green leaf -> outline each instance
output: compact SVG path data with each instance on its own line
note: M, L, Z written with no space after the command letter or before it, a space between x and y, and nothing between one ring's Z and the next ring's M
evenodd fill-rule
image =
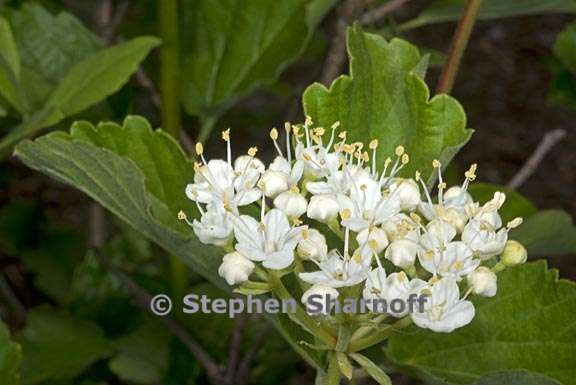
M298 57L306 45L316 24L324 14L336 2L332 0L286 0L275 2L264 0L186 0L182 7L184 13L182 45L183 54L181 75L182 79L182 102L189 114L205 116L215 116L219 114L237 98L260 84L272 81L292 62Z
M491 374L483 377L474 384L476 385L551 385L561 385L560 383L546 376L526 371L511 371L509 372L503 372Z
M573 310L576 305L576 283L558 279L557 270L547 270L545 261L537 261L506 270L498 275L498 295L493 298L473 297L476 308L476 315L472 323L450 334L436 333L414 327L391 337L387 353L389 358L400 367L432 382L444 379L447 384L470 384L489 372L524 369L543 374L555 379L566 385L576 384L576 368L573 361L576 356L576 327Z
M358 353L353 353L349 356L360 365L378 384L383 385L392 385L392 382L388 375L378 366L368 358Z
M0 383L3 385L19 385L20 379L19 368L22 354L20 345L17 344L11 341L9 332L6 326L0 321Z
M107 357L110 353L110 346L98 325L92 322L75 319L65 312L45 307L32 309L28 314L26 327L18 337L23 349L22 378L22 385L34 384L51 379L71 379L98 360Z
M576 253L576 228L570 215L560 210L544 210L526 219L522 225L510 232L510 238L520 241L527 248L529 255L538 256L547 256L573 254Z
M21 58L22 66L38 74L54 87L66 74L72 66L81 61L98 50L104 47L103 42L83 25L77 18L67 12L62 12L55 16L51 14L40 5L32 3L26 3L17 11L9 11L8 16Z
M139 37L132 40L100 51L90 56L72 67L53 92L46 103L48 108L57 111L58 120L79 112L97 103L118 90L121 86L127 82L132 73L136 71L141 61L147 56L151 49L160 44L160 40L152 37Z
M86 122L75 123L70 134L55 132L32 141L21 142L15 154L28 166L73 186L90 196L141 233L161 246L171 253L180 257L195 271L224 288L224 282L216 274L222 252L215 248L200 244L190 228L177 219L178 210L193 212L193 205L184 194L186 184L193 180L193 166L175 140L161 130L153 131L145 119L138 117L127 117L122 126L111 123L102 123L95 127Z
M169 348L171 336L163 326L156 321L147 321L132 333L114 342L115 347L118 352L116 356L109 362L109 367L121 380L126 381L148 384L161 382L161 378L168 365L168 360Z
M349 380L353 379L352 378L353 372L353 368L351 363L346 354L342 352L336 352L336 357L338 364L339 369L343 376Z
M571 0L484 0L478 14L478 19L485 20L525 15L555 13L576 13L576 1ZM466 0L435 0L430 6L423 11L415 18L401 25L400 29L406 29L415 28L426 25L450 21L459 20L465 1Z
M527 198L516 192L503 186L495 185L484 183L472 183L468 190L474 199L475 200L483 203L489 201L497 191L504 192L506 195L506 200L503 206L499 212L504 222L508 222L516 217L521 217L525 218L529 217L537 212L537 208Z
M560 61L572 74L576 75L576 22L572 22L565 27L559 34L554 44L553 51L554 54Z
M466 116L460 104L449 95L439 95L430 99L427 86L418 74L422 69L422 61L428 58L421 56L416 47L400 39L388 41L377 35L365 33L357 25L348 30L347 40L351 65L350 76L341 76L333 82L329 89L318 83L309 86L304 93L303 102L306 115L311 117L317 126L329 127L336 121L340 121L342 129L347 131L352 140L365 141L367 137L379 139L378 158L382 163L387 156L392 156L396 146L403 144L410 156L410 161L404 170L403 175L412 175L417 170L428 176L432 170L431 161L438 158L446 165L455 154L469 139L473 130L466 129Z
M5 18L0 17L0 95L16 109L22 114L26 106L19 83L21 68L20 61L20 57L18 53L10 25Z

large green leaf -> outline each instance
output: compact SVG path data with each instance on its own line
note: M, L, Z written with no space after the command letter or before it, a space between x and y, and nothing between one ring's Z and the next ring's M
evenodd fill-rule
M504 271L498 276L498 295L493 298L474 298L476 316L471 324L450 334L435 333L415 328L391 338L387 353L390 359L403 368L428 379L451 384L470 384L489 372L523 369L543 374L558 380L565 385L576 385L576 367L573 362L576 355L576 324L574 320L574 308L576 304L576 286L574 282L559 279L555 270L547 270L545 261L538 261Z
M185 0L182 8L184 13L182 32L183 55L182 62L182 102L189 114L208 116L219 114L236 98L262 83L271 81L300 54L307 42L315 25L326 11L334 4L335 0L284 0L280 1L258 0Z
M21 346L11 341L9 332L5 325L0 320L0 384L5 385L18 385L20 381L19 367L21 358Z
M483 183L472 183L468 190L475 200L483 203L489 201L497 191L504 192L506 195L506 202L499 212L504 222L508 222L516 217L521 217L526 218L535 214L537 210L533 203L523 196L515 191L502 186Z
M145 119L137 117L127 117L122 126L111 123L103 123L95 127L85 122L76 123L69 134L57 132L46 135L34 141L24 141L16 148L16 155L28 166L74 186L87 194L143 234L188 263L191 268L219 285L224 283L216 274L221 252L211 247L201 245L193 234L192 230L177 219L178 210L192 211L193 203L187 200L184 191L186 184L193 180L193 166L173 138L161 131L153 131Z
M576 228L570 215L563 211L559 210L544 210L526 219L522 225L510 232L510 237L519 241L524 244L528 251L529 255L536 256L550 256L557 255L576 254Z
M16 48L16 45L10 25L6 19L0 17L0 95L4 97L11 105L21 113L24 113L25 104L21 90L18 81L20 77L21 68L20 61L20 57Z
M478 19L493 19L516 16L536 14L557 13L576 13L576 0L484 0L479 11ZM457 20L461 15L465 0L436 0L415 18L405 23L400 27L403 29L416 28L424 25Z
M572 22L563 29L557 37L553 49L554 54L560 61L572 74L576 75L576 22Z
M561 385L560 383L546 376L526 371L512 371L510 372L503 372L491 374L481 378L473 385Z
M378 157L382 162L386 156L391 156L396 146L403 145L412 159L405 169L404 175L413 174L417 169L427 176L432 169L431 161L438 158L446 164L470 137L472 130L466 128L466 116L460 104L450 96L440 95L429 99L429 90L420 75L426 58L420 55L417 48L406 41L395 39L388 42L380 36L363 32L357 25L348 30L348 47L351 64L350 76L341 76L333 82L329 89L318 83L309 86L304 93L303 100L305 113L312 118L316 125L329 127L336 121L340 121L343 130L347 130L352 140L366 141L369 137L379 139Z
M139 37L130 41L102 50L73 66L61 81L51 95L47 103L47 107L54 110L61 118L75 114L97 103L116 91L127 82L131 74L136 71L141 61L147 56L151 49L160 44L160 40L152 37Z
M32 309L27 315L27 326L18 337L23 349L22 378L23 385L34 384L51 379L62 379L73 378L94 362L105 357L110 354L110 345L104 337L103 332L96 323L76 319L64 312L46 307Z
M104 44L98 37L91 32L74 16L66 12L62 12L54 16L39 4L25 3L19 11L12 10L8 12L8 18L13 29L14 35L23 66L38 74L54 87L66 74L72 66L99 50L103 48Z

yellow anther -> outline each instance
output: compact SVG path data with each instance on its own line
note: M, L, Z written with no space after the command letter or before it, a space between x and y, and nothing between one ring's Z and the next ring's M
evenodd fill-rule
M301 236L302 234L302 239L307 240L309 237L309 231L308 229L304 229L303 231L302 229Z
M198 162L195 162L194 165L194 170L195 172L199 172L200 168L201 168L202 164Z
M415 179L417 182L420 181L421 175L422 174L418 171L416 171L415 174Z
M258 150L258 148L256 147L251 147L250 149L249 147L248 154L249 156L253 157L257 154Z
M439 280L439 278L435 275L429 279L428 282L428 283L433 284L437 283ZM430 294L431 296L431 293Z
M270 132L270 138L273 140L277 140L278 138L278 132L276 128L272 128Z
M393 160L389 157L387 158L386 158L384 163L384 167L388 167L392 161Z
M364 145L365 144L361 142L358 142L354 143L354 146L358 149L356 150L361 151L363 149Z
M368 241L368 245L372 251L376 251L378 248L378 243L375 239L371 239Z
M517 217L507 223L507 227L508 229L512 229L517 227L521 225L523 222L523 218L519 217Z
M293 220L293 224L294 226L298 226L302 225L303 222L299 219L298 218L294 218Z
M347 133L346 131L343 131L339 133L338 136L339 138L343 140L346 139Z
M409 155L406 153L404 153L401 158L401 163L405 165L406 164L409 162Z
M304 160L309 161L312 159L310 155L306 153L305 152L302 156Z
M340 126L340 122L338 121L337 121L333 123L331 127L331 129L336 129Z
M325 129L322 127L318 127L314 130L315 134L315 135L319 136L323 136L325 133Z
M398 281L401 282L407 281L408 279L406 273L404 271L400 271L396 276Z
M440 168L441 166L441 164L439 160L435 159L432 162L433 167L436 168Z
M355 252L353 256L354 261L358 264L360 264L362 262L362 258L360 253L359 252Z
M225 141L229 141L230 139L230 128L227 129L223 131L222 132L222 139Z
M366 191L367 187L367 185L365 184L363 184L360 186L360 190L365 191Z
M446 189L447 185L445 182L440 183L438 185L438 189Z
M366 152L364 152L362 156L363 160L366 162L368 162L370 159L369 154Z
M372 150L376 149L378 147L379 143L377 139L373 139L369 144L369 148Z
M396 147L395 152L396 156L400 157L401 156L404 154L405 150L403 146L400 145Z
M463 263L460 261L455 261L452 266L453 269L459 271L457 270L461 270L463 267Z
M418 214L414 213L410 213L410 217L414 222L419 223L421 222L421 218Z
M187 218L187 216L182 210L178 212L177 217L180 220L186 220Z
M296 136L300 135L300 127L296 125L293 125L291 126L294 134Z
M232 212L232 208L229 202L224 202L223 205L223 209L224 207L225 211Z
M265 224L261 222L260 224L259 222L259 227L261 231L265 232L266 230L266 226Z
M305 120L305 126L307 126L307 127L312 125L313 123L312 118L309 116L307 116Z
M290 187L290 192L298 194L299 192L300 194L300 189L295 185L294 185Z
M464 174L467 179L471 181L475 180L476 176L477 164L472 164L468 171L464 172L466 173Z
M311 137L314 143L319 144L320 142L320 137L314 134L312 134Z
M285 122L284 124L284 128L286 132L290 133L291 131L291 123L289 122Z
M198 156L203 154L203 146L201 142L197 142L195 146L195 150Z
M351 213L350 209L346 208L340 212L341 217L345 220L350 218L351 217Z

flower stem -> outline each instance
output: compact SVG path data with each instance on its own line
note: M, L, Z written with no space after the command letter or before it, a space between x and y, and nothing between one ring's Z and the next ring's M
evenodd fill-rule
M455 33L452 40L447 62L444 67L436 89L437 94L445 93L449 94L452 90L462 57L467 45L476 20L477 16L482 0L467 0L460 19Z
M312 334L319 339L326 345L332 348L336 347L336 337L326 330L323 326L304 311L300 304L297 304L295 313L290 313L289 315L294 321L307 329ZM280 276L275 272L270 271L268 278L272 292L281 300L292 300L294 299L282 282Z
M340 385L341 376L336 353L331 353L330 355L328 369L323 385Z
M395 323L391 325L384 325L377 331L365 337L360 338L356 340L351 340L348 351L351 352L357 352L366 349L382 342L388 338L394 333L400 330L405 328L411 324L411 318L408 316L401 319Z
M161 114L162 128L178 141L181 124L181 120L179 98L179 63L178 30L178 0L158 0L159 28L159 33L163 41L160 53L160 88L162 104L161 107ZM188 281L187 269L184 263L176 256L170 256L170 266L173 295L180 297L185 293Z

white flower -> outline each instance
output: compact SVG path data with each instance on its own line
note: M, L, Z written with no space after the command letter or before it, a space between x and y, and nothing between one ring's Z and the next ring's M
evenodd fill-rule
M404 272L393 273L386 277L384 268L378 267L370 272L363 291L363 297L367 302L367 307L374 312L380 312L384 309L380 309L377 300L381 299L386 301L387 313L397 317L402 317L408 314L412 310L416 308L410 309L407 303L408 297L412 294L416 294L422 289L427 286L426 282L420 279L409 280ZM404 305L402 309L393 309L390 304L395 300L400 300Z
M294 186L298 183L301 178L303 174L304 168L304 163L301 161L295 161L292 166L288 160L282 156L277 156L274 160L269 166L269 170L280 172L286 175L287 180L290 187Z
M422 235L421 239L421 243L424 248L428 250L436 250L444 248L447 244L453 240L457 233L456 229L452 225L445 221L441 219L435 219L428 223L426 227L426 232Z
M244 173L247 169L254 169L260 174L264 173L265 169L265 165L258 158L247 155L242 155L235 159L234 164L234 170L236 174L240 174Z
M251 261L238 252L227 253L223 258L223 261L218 270L218 275L225 279L230 286L247 281L255 266Z
M359 232L371 226L376 226L400 212L400 202L395 194L390 194L386 195L382 193L382 181L377 182L369 177L356 180L350 190L350 197L342 194L337 196L342 210L349 210L350 215L341 222L343 226L351 229L352 231Z
M396 178L389 188L391 193L396 193L397 196L400 202L401 210L412 211L417 208L421 201L420 193L418 185L414 180L410 179Z
M311 284L321 284L336 288L356 285L366 279L367 271L360 258L353 258L341 256L336 250L332 250L328 255L327 259L318 263L320 270L315 272L307 272L299 274L300 279Z
M413 266L417 255L420 248L417 243L407 239L401 239L393 241L386 250L385 254L385 258L392 262L396 266L405 269L409 268Z
M502 221L498 211L504 203L506 198L505 194L501 192L495 192L493 198L481 207L480 208L478 203L469 204L466 208L467 213L471 220L489 223L493 228L500 228L502 225Z
M371 249L377 254L383 251L389 244L386 232L382 229L378 227L374 227L370 229L366 228L357 234L356 239L359 245L367 245L371 240Z
M340 206L334 195L328 194L319 194L311 197L307 210L307 216L311 219L313 219L323 223L328 223L336 218L340 210Z
M396 240L409 240L413 242L419 242L420 236L420 229L417 223L412 219L405 214L401 213L392 217L387 220L382 224L382 228L385 230L389 240L392 242Z
M334 306L335 302L339 295L338 291L332 287L320 284L315 284L303 294L301 301L305 306L307 313L312 314L329 314Z
M198 203L208 204L219 203L233 210L240 206L244 206L252 203L259 199L261 195L261 191L255 187L257 181L260 175L256 169L247 166L240 174L235 173L230 163L219 159L210 160L207 164L202 156L205 165L195 167L194 183L186 185L186 194L188 198Z
M512 266L525 263L527 259L527 252L525 248L522 244L518 242L513 240L509 240L505 245L501 258L502 263L507 266Z
M306 199L295 189L291 189L291 190L280 193L274 200L274 206L279 209L283 211L288 217L293 218L298 218L307 211L308 203Z
M504 249L508 236L508 232L506 228L503 228L497 231L490 222L475 220L471 220L465 227L462 236L462 241L466 243L473 253L484 260L488 259L493 256L500 254Z
M224 209L217 205L209 205L206 212L201 212L201 217L200 221L194 219L191 225L196 235L203 244L211 244L217 246L223 246L228 243L232 234L233 228L232 224L228 215Z
M301 239L298 244L297 248L297 252L300 257L304 260L313 259L319 262L324 261L327 257L327 245L325 237L318 230L314 229L307 229L302 231L301 235Z
M234 232L237 242L235 249L253 261L261 261L264 267L271 269L282 269L287 267L293 262L294 256L294 251L301 237L302 227L291 228L288 220L285 214L281 211L277 209L272 209L263 217L260 223L250 216L244 215L235 218L234 223Z
M324 147L323 139L324 129L320 127L312 130L309 127L312 123L308 117L303 128L305 137L305 142L300 142L298 132L295 131L295 136L297 140L296 151L296 159L302 161L305 166L305 173L309 179L313 179L320 178L331 174L339 168L340 164L340 155L338 151L330 152L334 139L335 130L339 124L335 123L332 127L332 133L329 142Z
M472 293L483 296L488 297L492 297L496 295L497 289L497 278L496 274L486 267L481 266L467 276L467 280L471 288Z
M456 329L464 326L471 322L475 314L475 310L473 304L469 301L460 299L460 295L458 286L454 280L449 278L443 278L427 289L420 291L425 292L429 289L430 295L424 306L425 310L423 313L415 312L411 314L411 318L416 325L422 328L426 328L436 332L449 333Z
M472 251L465 243L458 241L449 243L444 246L434 249L424 249L419 252L419 259L421 266L434 275L438 274L444 277L451 277L457 281L461 280L463 276L467 275L477 268L481 261L474 258Z

